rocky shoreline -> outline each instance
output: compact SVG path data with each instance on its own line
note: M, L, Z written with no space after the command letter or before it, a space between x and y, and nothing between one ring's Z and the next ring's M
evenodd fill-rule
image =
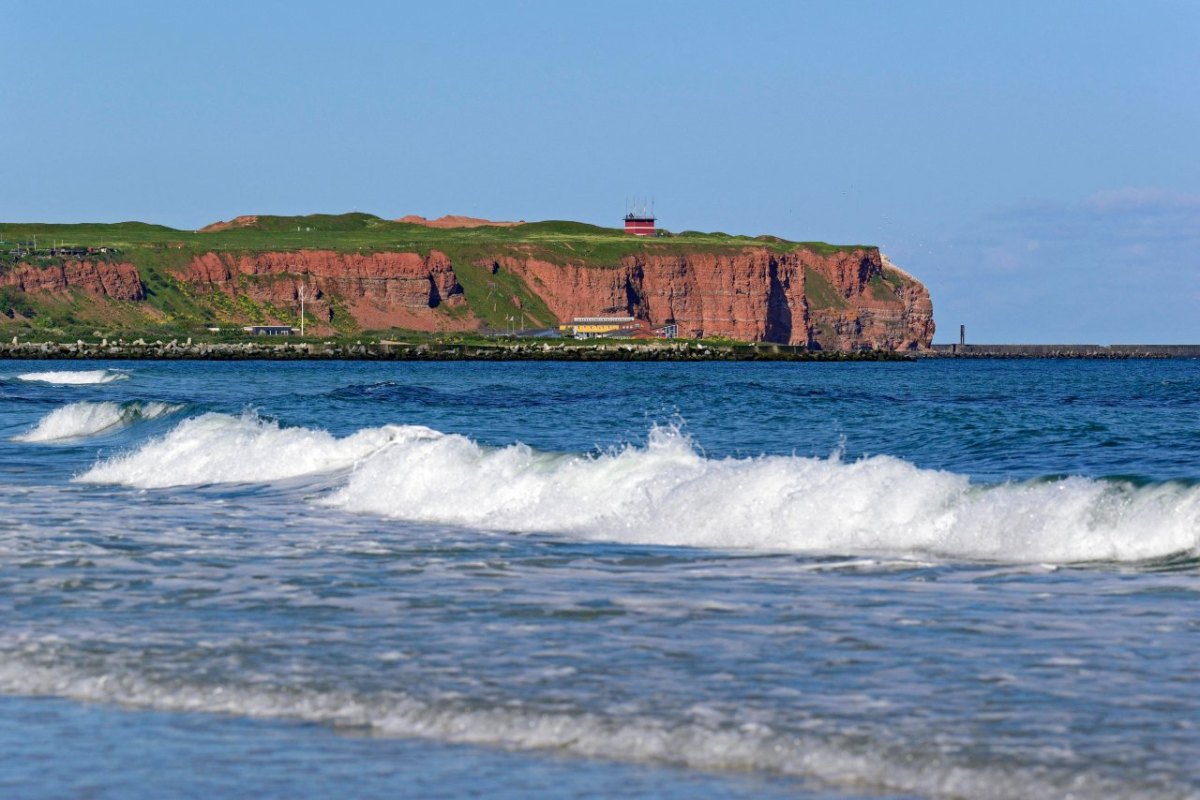
M712 344L697 342L638 342L600 343L513 341L477 344L435 342L411 343L386 341L365 343L267 343L263 342L221 343L138 340L131 342L17 342L0 344L0 359L20 359L302 360L539 361L911 361L914 354L889 351L817 351L798 346L765 343L753 344Z
M506 340L485 343L380 341L376 342L239 342L137 341L16 342L0 343L0 359L233 360L560 361L912 361L918 359L1101 359L1200 358L1200 345L937 345L922 351L857 350L853 351L820 351L799 346L768 343L725 344L688 341L660 342L601 342Z

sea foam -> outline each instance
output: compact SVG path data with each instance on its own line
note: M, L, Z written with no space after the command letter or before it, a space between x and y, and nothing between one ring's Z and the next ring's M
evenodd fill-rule
M14 441L30 443L46 443L83 438L132 424L138 421L156 419L182 409L180 405L158 402L137 402L121 404L109 402L78 402L63 406L44 416L35 427L26 433L13 437Z
M76 479L82 482L122 484L142 488L151 488L218 483L267 482L345 469L391 443L437 433L414 426L388 426L363 430L344 438L337 438L326 432L302 428L285 428L249 413L238 417L223 414L209 413L183 421L165 436L152 440L138 450L101 462Z
M288 686L197 683L175 680L156 680L121 667L103 672L40 663L7 653L0 657L0 693L64 698L175 712L208 712L243 717L298 720L335 727L368 730L378 735L501 747L521 751L539 750L597 759L676 766L707 771L764 772L814 779L828 784L934 797L1010 800L1038 797L1173 799L1193 796L1186 787L1116 780L1097 769L1057 766L1015 770L1009 761L973 759L943 752L930 741L898 743L857 731L851 741L757 723L686 715L675 718L538 708L531 704L489 704L428 700L397 691L367 693Z
M560 456L540 453L521 445L491 450L457 435L429 437L389 449L364 462L345 486L327 501L347 510L496 530L564 533L582 537L633 543L792 551L825 554L923 554L955 558L1025 562L1132 561L1196 550L1200 533L1200 488L1169 484L1146 487L1077 477L1047 482L1011 483L988 487L972 485L966 476L920 468L900 459L881 455L856 461L788 456L707 459L684 436L669 430L655 430L647 446L596 456Z
M88 385L109 383L129 378L129 373L113 370L91 370L89 371L51 371L20 374L16 377L20 380L30 382L39 382L63 385Z
M519 444L498 449L419 426L384 426L339 439L323 431L283 427L254 418L210 414L187 421L133 453L99 464L78 480L152 487L228 482L264 482L355 467L345 484L321 502L351 512L504 532L546 533L617 542L847 555L892 555L1028 563L1147 560L1196 551L1200 537L1200 488L1172 483L1143 486L1082 478L978 486L963 475L921 468L897 458L881 455L856 461L788 456L713 459L704 457L682 433L656 428L646 445L595 455L552 454Z

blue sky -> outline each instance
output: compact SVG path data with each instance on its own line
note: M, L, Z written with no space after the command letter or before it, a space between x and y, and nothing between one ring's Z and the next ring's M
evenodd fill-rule
M0 2L0 110L0 219L8 221L152 221L189 229L238 214L367 211L383 216L465 214L501 219L568 218L615 226L630 195L654 196L662 226L878 245L931 288L941 341L956 340L959 323L975 342L1200 342L1200 2L1022 2L636 3L268 3L141 4Z

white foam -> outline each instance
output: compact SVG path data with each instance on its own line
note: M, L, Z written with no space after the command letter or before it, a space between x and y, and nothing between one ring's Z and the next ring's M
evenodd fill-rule
M885 455L848 463L835 456L828 459L773 456L747 459L705 459L677 432L657 430L647 446L595 457L548 455L520 445L490 450L458 435L431 436L393 447L364 462L329 503L353 511L374 513L407 520L448 523L492 530L564 533L582 537L634 543L794 551L825 554L901 554L1026 563L1143 560L1196 549L1200 535L1200 489L1169 484L1143 488L1082 478L978 488L963 475L921 468Z
M253 418L210 414L187 421L133 453L97 465L78 480L149 487L228 482L264 482L355 467L346 485L322 502L352 512L495 531L534 532L631 543L912 558L924 557L1050 564L1096 561L1137 561L1196 551L1200 540L1200 488L1168 483L1145 487L1083 478L978 487L963 475L920 468L894 457L880 456L854 461L783 456L707 459L685 437L672 430L654 430L647 445L596 456L549 454L518 445L495 449L419 426L385 426L338 439L323 431L282 427Z
M180 410L182 406L159 402L119 404L115 402L78 402L63 406L44 416L35 427L26 433L13 437L14 441L30 443L47 443L89 437L116 428L127 426L141 420L155 419Z
M21 374L17 376L19 380L30 382L40 382L64 385L81 385L104 384L129 378L129 373L113 370L92 370L90 371L52 371Z
M397 691L366 693L284 686L223 684L190 685L180 680L152 680L127 671L93 672L4 656L0 658L0 693L32 696L58 696L85 702L114 703L136 708L298 720L335 727L372 730L376 734L526 750L547 750L557 754L638 763L663 764L705 771L763 772L814 779L832 785L934 797L969 797L984 800L1023 800L1030 797L1119 798L1177 798L1194 796L1186 787L1121 781L1073 763L1056 766L1034 763L1022 769L1010 759L970 759L944 750L934 741L892 741L885 724L874 739L859 728L851 743L841 743L841 737L778 729L769 723L731 719L718 712L666 719L636 714L623 715L563 710L545 710L521 703L431 702Z
M364 430L340 440L326 432L301 428L285 428L249 413L239 417L210 413L184 421L165 436L152 440L136 451L100 463L76 479L81 482L122 484L142 488L155 488L216 483L266 482L345 469L391 443L435 433L424 428L392 426Z

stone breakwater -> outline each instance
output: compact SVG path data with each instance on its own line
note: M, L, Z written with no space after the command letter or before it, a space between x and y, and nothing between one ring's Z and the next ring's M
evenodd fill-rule
M1179 344L1159 345L1118 344L1110 345L1080 344L991 344L966 345L948 344L936 344L920 355L927 357L974 358L1073 358L1100 359L1157 358L1200 358L1200 345Z
M362 343L276 343L256 342L234 343L148 342L137 340L133 342L11 343L0 344L0 359L90 359L237 360L419 360L442 361L469 360L653 361L893 361L913 360L913 355L884 351L822 352L796 346L772 344L743 344L719 345L691 342L593 344L570 342L500 341L485 344L380 342Z

